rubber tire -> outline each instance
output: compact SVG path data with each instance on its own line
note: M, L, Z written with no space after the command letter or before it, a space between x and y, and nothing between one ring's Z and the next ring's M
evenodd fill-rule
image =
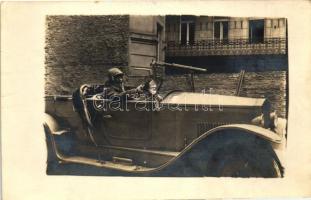
M233 144L220 149L216 151L208 162L207 171L208 176L221 177L263 177L267 178L278 177L282 177L282 167L278 163L271 147L263 148L249 147L241 146L237 146Z

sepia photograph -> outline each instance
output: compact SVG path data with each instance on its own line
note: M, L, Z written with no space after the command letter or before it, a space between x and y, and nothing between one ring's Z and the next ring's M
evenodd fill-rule
M310 1L276 0L264 1L260 0L244 1L222 0L160 1L156 0L118 1L105 0L81 2L62 1L56 2L1 2L1 58L0 171L0 199L29 200L55 199L59 200L124 199L211 199L306 198L311 197L311 137L310 133L311 89L311 6Z
M44 126L47 148L47 161L46 174L51 175L151 176L170 177L275 177L280 178L286 176L286 166L282 159L287 141L288 87L287 18L214 16L200 15L47 15L45 19L45 119Z

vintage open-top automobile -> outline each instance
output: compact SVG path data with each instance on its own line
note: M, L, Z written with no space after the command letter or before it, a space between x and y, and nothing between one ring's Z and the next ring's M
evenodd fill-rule
M286 120L278 118L275 112L270 112L270 103L265 98L252 98L180 91L171 91L162 96L158 94L163 80L156 70L169 66L186 68L191 71L203 69L178 65L152 62L152 66L154 70L144 87L144 93L140 95L128 95L124 98L107 98L104 93L106 87L102 85L83 85L71 96L57 95L46 97L46 120L44 125L48 150L47 174L70 174L70 170L77 171L77 169L93 169L86 172L77 172L77 174L97 174L131 176L210 176L219 177L223 176L236 177L283 177L284 169L281 161L280 150L284 149L286 129ZM61 172L56 169L70 165L76 166ZM89 89L88 95L82 95L85 88Z

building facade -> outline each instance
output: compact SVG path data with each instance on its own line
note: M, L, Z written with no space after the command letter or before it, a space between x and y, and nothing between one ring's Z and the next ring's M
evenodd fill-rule
M150 64L153 60L160 61L164 61L165 57L165 16L129 16L129 46L128 52L129 56L128 61L128 75L133 77L138 76L143 76L150 75L151 71Z
M213 68L217 68L217 64L221 70L229 69L244 68L240 65L251 65L250 68L259 68L256 70L271 68L277 70L287 68L287 20L284 18L248 18L226 17L196 16L166 16L166 32L167 52L166 50L167 61L206 67L203 64L211 64ZM220 60L227 59L228 63Z
M209 74L213 68L221 72L245 67L256 66L261 70L266 70L269 66L287 66L286 47L283 42L286 37L285 19L261 19L252 23L253 18L227 18L182 16L140 16L118 15L84 16L73 15L75 16L47 16L46 21L45 67L45 95L70 94L82 84L91 83L99 84L105 82L107 71L110 67L118 67L125 71L128 78L127 82L132 86L136 86L144 81L144 77L151 72L150 65L152 60L165 61L208 68L208 74L198 74L194 76L196 92L213 88L213 93L230 95L234 95L239 78L239 73L227 73ZM286 79L287 73L283 71L281 72L246 73L241 92L241 96L258 97L267 97L272 103L274 109L280 111L281 116L285 116ZM167 76L161 90L166 91L180 89L189 91L188 76L181 75ZM277 38L275 43L269 44L268 39ZM250 50L253 54L247 54L245 50ZM262 29L262 23L266 28ZM174 68L172 71L179 71Z

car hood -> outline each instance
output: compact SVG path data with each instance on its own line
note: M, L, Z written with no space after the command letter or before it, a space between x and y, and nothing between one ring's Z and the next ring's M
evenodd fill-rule
M255 98L241 97L224 95L210 94L203 93L181 92L173 92L169 94L161 101L161 103L166 104L177 104L198 105L210 105L237 106L242 106L240 107L249 106L256 106L254 107L260 106L258 107L263 106L266 100L265 98Z

